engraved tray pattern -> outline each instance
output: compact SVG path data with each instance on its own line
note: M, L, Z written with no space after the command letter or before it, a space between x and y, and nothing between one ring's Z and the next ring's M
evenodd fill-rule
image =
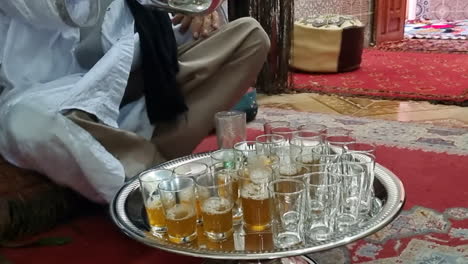
M146 222L143 218L142 210L143 206L139 189L139 182L136 176L131 179L118 191L111 204L110 209L111 216L116 225L128 236L146 245L171 252L195 257L199 257L215 259L234 259L238 260L269 259L301 255L317 252L333 248L347 244L376 232L392 221L398 214L402 208L405 200L405 193L404 188L401 182L391 171L376 163L375 172L375 184L374 182L375 195L380 199L382 207L374 216L360 226L346 232L336 234L331 240L305 244L293 247L282 249L256 251L238 250L216 250L195 246L190 244L184 245L179 245L163 240L152 235L146 228ZM166 168L170 169L182 164L195 161L209 161L209 152L205 153L195 154L169 161L154 167L157 168ZM235 228L234 241L242 228L242 227Z

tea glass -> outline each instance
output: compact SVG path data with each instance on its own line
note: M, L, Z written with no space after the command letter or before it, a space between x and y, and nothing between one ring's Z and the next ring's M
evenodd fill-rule
M339 178L341 182L340 187L340 201L336 219L336 226L339 232L346 231L356 224L361 221L360 216L360 209L365 175L364 174L365 171L362 164L346 162L338 162L327 165L327 170L331 176Z
M199 176L207 174L209 171L208 165L202 162L190 162L178 166L174 168L174 176L177 177L188 177L193 179L194 181ZM201 224L202 222L202 217L201 210L198 198L196 202L197 223ZM195 195L197 199L198 197L197 190L196 188L195 190Z
M266 122L264 125L264 134L272 134L272 129L279 127L287 127L291 126L291 123L287 121L272 121L270 122Z
M174 178L169 180L163 181L159 184L159 189L164 210L167 228L167 234L170 242L179 244L191 242L197 237L197 221L195 199L196 201L195 192L195 184L193 178Z
M273 170L269 164L262 161L260 156L256 161L249 162L240 173L240 193L243 216L244 227L248 230L253 231L263 231L269 227L270 227L271 215L270 209L271 199L268 189L268 183L273 179Z
M159 191L158 186L161 181L168 180L173 178L173 173L171 170L163 169L153 169L142 172L138 176L140 185L140 189L142 196L143 200L148 221L150 226L151 232L155 235L160 236L160 233L166 231L166 221L163 206L161 200Z
M222 241L232 236L233 232L233 191L231 177L226 177L230 172L226 169L216 171L212 174L206 174L201 176L196 179L196 184L198 195L198 199L200 202L203 221L204 233L210 239L216 241Z
M311 173L306 176L306 221L305 225L306 241L321 241L329 239L333 235L334 229L334 220L338 211L340 196L340 186L341 182L340 178L331 176L328 172L323 171L321 172L315 172Z
M221 149L226 149L233 148L234 144L240 141L246 141L246 113L241 111L223 111L215 114L215 123L217 139L218 147Z
M256 150L257 154L269 155L273 154L277 154L277 153L282 147L286 145L286 139L281 135L269 134L265 134L263 135L257 136L255 140L256 142Z
M277 248L285 248L297 245L303 243L302 227L305 210L304 209L304 199L305 187L303 181L288 179L280 179L270 182L268 186L272 200L271 210L273 241Z

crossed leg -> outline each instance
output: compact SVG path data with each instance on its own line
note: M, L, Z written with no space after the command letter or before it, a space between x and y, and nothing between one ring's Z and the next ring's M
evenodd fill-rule
M177 124L157 124L152 140L160 151L166 158L171 159L184 155L190 154L200 141L207 136L214 126L214 113L230 109L242 96L254 82L266 59L270 44L268 37L257 21L251 18L241 18L226 25L204 40L193 42L179 48L179 59L180 71L177 76L177 82L184 95L189 109L185 119L178 120Z

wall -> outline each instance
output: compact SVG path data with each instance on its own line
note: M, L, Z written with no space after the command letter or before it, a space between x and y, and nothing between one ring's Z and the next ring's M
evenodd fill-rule
M417 2L422 0L407 0L406 18L406 19L411 20L417 19L416 18L416 14Z
M429 8L430 0L417 0L416 4L415 15L415 19L428 19L429 12Z
M355 16L366 25L365 38L365 43L366 47L370 43L371 35L371 29L374 5L374 0L295 0L295 18L301 18L317 14L342 14ZM415 18L428 19L436 19L459 20L468 19L468 0L416 0Z
M313 15L320 14L333 14L352 15L356 17L366 26L365 35L365 43L366 47L369 44L371 36L371 28L373 12L374 0L295 0L295 18L302 18Z
M421 18L430 19L459 20L468 19L468 0L418 0L418 4L422 3L421 8L427 8L425 13L424 13Z

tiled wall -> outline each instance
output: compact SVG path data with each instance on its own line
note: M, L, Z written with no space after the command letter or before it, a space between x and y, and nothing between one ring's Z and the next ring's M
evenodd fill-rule
M421 11L425 11L421 17L427 19L436 19L455 20L459 20L468 19L468 0L418 0L418 5L416 10L416 14L418 18L418 12L421 8ZM300 0L305 1L307 0Z
M415 17L417 19L429 19L429 1L431 0L417 0L415 4L416 4ZM412 4L414 4L413 2Z
M295 0L295 19L317 14L343 14L356 16L360 21L366 25L365 38L365 46L369 44L371 38L372 22L374 7L374 0ZM416 14L416 18L431 19L462 20L468 18L468 0L417 0Z
M370 41L371 35L371 28L374 4L374 0L295 0L295 18L302 18L313 15L320 14L335 14L352 15L357 17L362 23L366 25L365 38L365 44L368 45ZM461 1L467 1L465 0L458 0Z

